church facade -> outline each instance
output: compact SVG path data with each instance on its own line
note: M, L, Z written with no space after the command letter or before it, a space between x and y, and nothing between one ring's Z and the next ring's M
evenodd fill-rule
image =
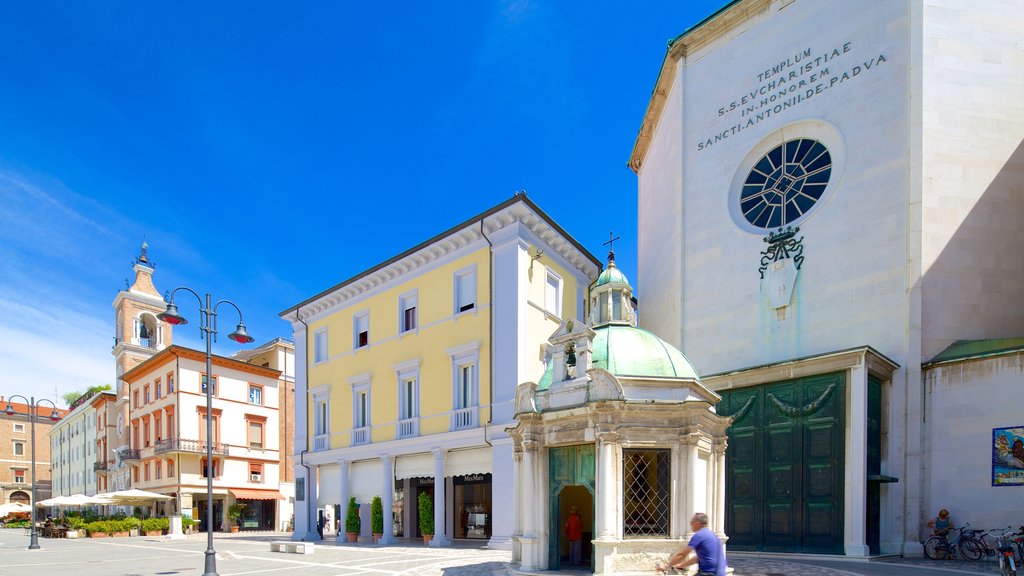
M1024 423L1018 407L1024 308L1022 176L1024 172L1024 56L1019 41L1024 28L1024 6L959 0L869 1L737 0L671 42L629 161L638 178L640 324L679 348L695 364L704 384L722 397L717 413L730 417L724 514L729 550L836 553L857 556L885 553L920 554L925 521L945 506L958 521L989 527L1019 522L1012 512L1021 495L1010 447Z

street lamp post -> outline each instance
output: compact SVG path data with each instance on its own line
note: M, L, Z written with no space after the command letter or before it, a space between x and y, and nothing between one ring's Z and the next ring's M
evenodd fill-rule
M39 549L38 536L36 526L36 487L37 483L35 457L35 421L38 415L39 405L44 402L48 403L52 409L49 419L57 422L60 418L57 408L53 402L44 398L36 401L34 397L28 399L20 395L14 395L9 397L5 412L8 416L13 416L15 411L10 401L15 398L20 398L26 402L31 432L31 465L32 473L31 502L32 506L30 539L29 550Z
M201 337L206 340L206 401L207 409L206 418L207 494L206 526L208 547L205 553L205 568L203 576L217 576L215 551L213 545L213 468L212 445L213 434L212 417L212 399L214 382L212 371L212 342L216 339L217 329L217 308L222 304L227 304L235 308L239 315L239 322L235 331L227 336L232 340L242 344L251 343L254 339L246 333L240 308L230 300L220 300L213 304L210 293L205 293L205 300L195 291L182 285L172 291L165 311L156 316L161 320L173 325L183 325L188 323L187 319L180 315L174 302L174 295L180 290L184 290L194 295L199 303Z

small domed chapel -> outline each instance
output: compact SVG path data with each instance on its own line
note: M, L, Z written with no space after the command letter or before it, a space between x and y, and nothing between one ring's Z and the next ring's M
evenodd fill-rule
M707 512L711 520L710 528L724 540L724 513L726 430L731 420L714 412L720 396L702 385L695 368L679 350L637 325L630 283L615 265L613 251L592 292L587 324L565 319L548 341L546 370L539 381L519 384L515 398L516 426L508 430L514 441L515 505L513 560L523 571L568 568L568 540L565 529L571 507L581 515L583 530L582 564L599 574L651 570L656 559L664 559L690 536L688 520L695 512Z

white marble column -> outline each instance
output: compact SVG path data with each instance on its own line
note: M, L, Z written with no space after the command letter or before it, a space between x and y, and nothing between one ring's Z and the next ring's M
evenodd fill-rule
M340 510L340 517L338 520L339 529L336 535L336 542L340 543L347 542L345 527L345 523L347 518L349 499L349 462L343 458L338 461L339 471L339 488Z
M687 510L684 518L687 528L685 538L688 540L691 535L689 520L698 512L706 512L705 507L705 503L698 502L698 496L699 492L696 488L701 479L697 477L699 454L696 435L691 435L695 437L689 438L689 443L684 448L687 452L687 459L688 463L686 472L687 486Z
M523 492L522 481L524 477L521 470L522 466L522 452L513 450L513 515L512 538L512 557L511 559L513 564L520 563L522 558L520 540L523 534L521 509L523 500ZM499 497L492 489L492 500Z
M714 517L715 533L721 540L727 537L725 533L725 504L726 474L726 439L719 440L714 453L715 463L715 483L713 484L715 492L714 499L715 504Z
M433 448L435 473L434 476L434 526L435 532L429 544L430 547L445 547L451 545L445 533L445 488L444 465L446 450L442 448Z
M378 544L394 544L396 540L393 535L393 508L394 486L395 482L394 477L394 460L389 453L381 455L382 465L382 484L383 532Z
M598 472L596 480L597 501L595 522L597 529L597 540L607 541L619 539L619 508L618 504L621 499L619 495L622 488L616 473L617 468L615 444L618 435L611 433L605 433L598 436Z
M525 570L542 569L541 560L544 552L541 548L546 547L546 542L541 543L539 535L539 520L536 515L537 509L536 502L541 498L537 492L539 483L537 479L537 443L533 441L527 441L523 443L521 476L523 488L521 495L522 499L522 505L520 512L522 519L522 533L520 537L520 567Z
M845 504L845 552L847 556L866 557L871 554L866 542L867 454L867 405L868 387L866 366L863 362L849 370L848 393L849 402L847 426L845 492L844 496Z

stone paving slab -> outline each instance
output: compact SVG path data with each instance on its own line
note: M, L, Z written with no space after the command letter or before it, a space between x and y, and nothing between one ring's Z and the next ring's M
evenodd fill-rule
M417 541L406 541L390 546L376 546L367 543L337 544L329 540L317 544L314 555L305 555L270 552L269 541L286 539L286 534L215 534L215 548L218 554L217 568L220 576L296 576L309 574L323 576L509 576L510 552L484 549L478 544L459 544L445 549L429 548ZM27 551L29 537L20 530L0 530L0 576L202 576L206 538L203 533L181 540L166 540L159 538L119 538L62 540L40 539L42 550ZM945 576L952 574L998 574L998 565L994 562L938 561L897 558L867 562L839 558L775 557L737 555L728 558L735 576ZM543 576L589 576L589 571L557 572L544 571Z

